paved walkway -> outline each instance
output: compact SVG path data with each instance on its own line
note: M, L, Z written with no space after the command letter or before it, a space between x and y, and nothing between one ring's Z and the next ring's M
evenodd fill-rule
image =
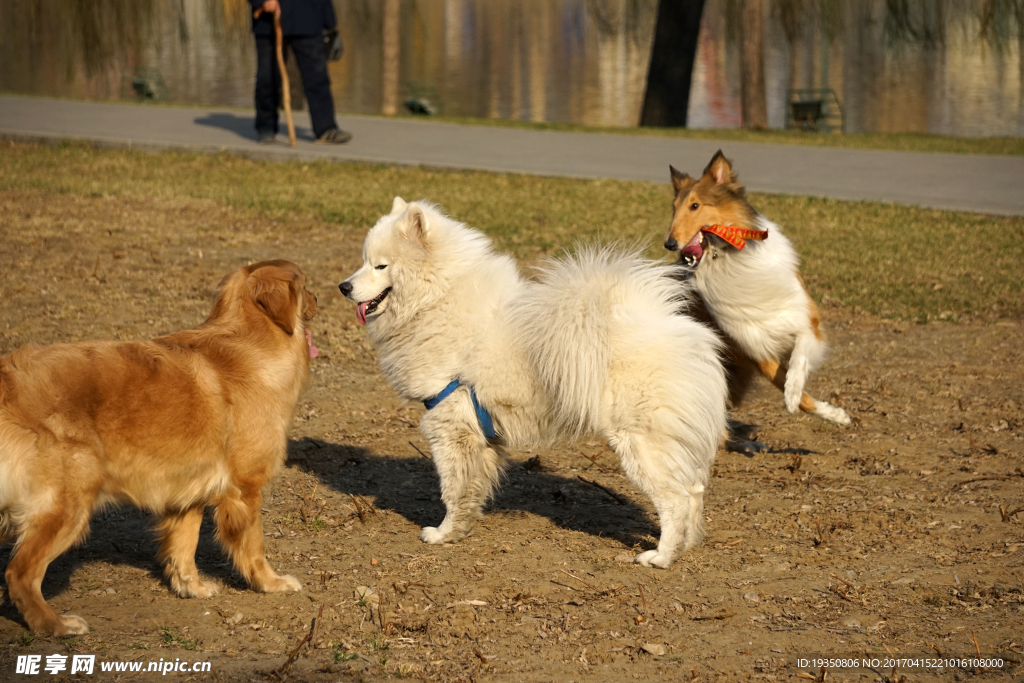
M251 113L206 107L146 106L7 96L0 96L0 137L36 140L86 140L95 144L155 150L225 151L260 159L330 159L588 178L606 178L668 182L668 165L697 174L720 146L731 160L751 191L830 197L849 200L880 200L927 207L1024 216L1024 157L895 152L693 140L598 133L573 133L462 125L380 117L338 116L339 126L354 133L354 139L344 146L315 145L306 112L296 113L299 144L290 149L283 134L276 145L256 145Z

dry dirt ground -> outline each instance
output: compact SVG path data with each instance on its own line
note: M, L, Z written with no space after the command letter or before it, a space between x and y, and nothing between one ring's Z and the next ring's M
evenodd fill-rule
M210 674L168 673L165 680L376 680L402 677L446 681L792 680L811 676L792 662L798 654L998 653L1007 660L1024 661L1024 511L1022 468L1024 376L1020 322L914 325L852 315L839 307L824 310L834 350L809 389L851 411L856 425L845 429L785 413L779 393L763 384L738 414L771 449L752 458L720 451L706 498L707 539L668 571L644 569L629 562L635 553L654 546L659 531L650 505L621 475L611 453L596 439L511 455L506 481L474 536L457 544L432 548L417 541L418 529L442 518L437 479L416 426L423 407L402 402L379 376L373 350L335 286L357 266L364 226L345 228L302 216L272 218L201 201L139 200L0 192L0 353L24 345L96 338L143 339L201 322L218 278L243 263L270 257L291 258L305 269L322 306L313 327L321 351L295 419L287 466L266 491L264 523L268 557L279 570L300 577L306 588L300 594L266 596L249 591L232 571L205 523L198 555L200 570L223 587L209 600L178 600L162 582L148 518L132 509L115 509L96 515L89 540L52 564L42 588L56 610L78 614L91 624L90 634L68 640L31 636L9 601L0 608L0 680L33 680L13 673L18 654L96 654L99 661L211 661ZM1021 679L1019 663L999 673L968 670L829 672L828 680ZM322 607L314 636L285 673L274 675L305 636ZM150 680L157 674L97 673L96 680Z

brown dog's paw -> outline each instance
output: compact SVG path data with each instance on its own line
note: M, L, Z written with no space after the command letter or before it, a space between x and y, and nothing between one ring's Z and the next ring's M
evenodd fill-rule
M279 575L268 581L264 585L260 587L260 591L269 593L276 592L285 592L292 591L297 592L302 590L302 584L295 577L288 575Z
M52 631L53 635L57 637L75 635L80 635L88 633L89 629L87 622L83 619L75 615L67 615L63 617L59 617L58 625Z
M172 590L181 598L208 598L216 595L221 591L217 585L210 582L196 581L183 582L171 581Z

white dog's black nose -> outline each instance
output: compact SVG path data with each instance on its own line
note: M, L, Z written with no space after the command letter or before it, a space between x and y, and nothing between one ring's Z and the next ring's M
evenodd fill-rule
M353 285L349 282L346 281L339 284L339 288L342 294L346 296L346 297L350 296L353 290Z
M678 243L676 239L672 237L670 237L665 240L664 247L670 251L674 251L678 250Z

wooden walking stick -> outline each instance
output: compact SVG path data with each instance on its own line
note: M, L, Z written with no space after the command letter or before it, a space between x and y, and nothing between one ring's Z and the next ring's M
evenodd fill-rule
M280 17L279 12L274 14L274 21L276 56L281 80L282 96L288 132L290 146L294 147L296 143L296 134L291 109L290 86L283 54L283 35L280 23ZM255 10L253 17L258 18L263 12L263 8Z

